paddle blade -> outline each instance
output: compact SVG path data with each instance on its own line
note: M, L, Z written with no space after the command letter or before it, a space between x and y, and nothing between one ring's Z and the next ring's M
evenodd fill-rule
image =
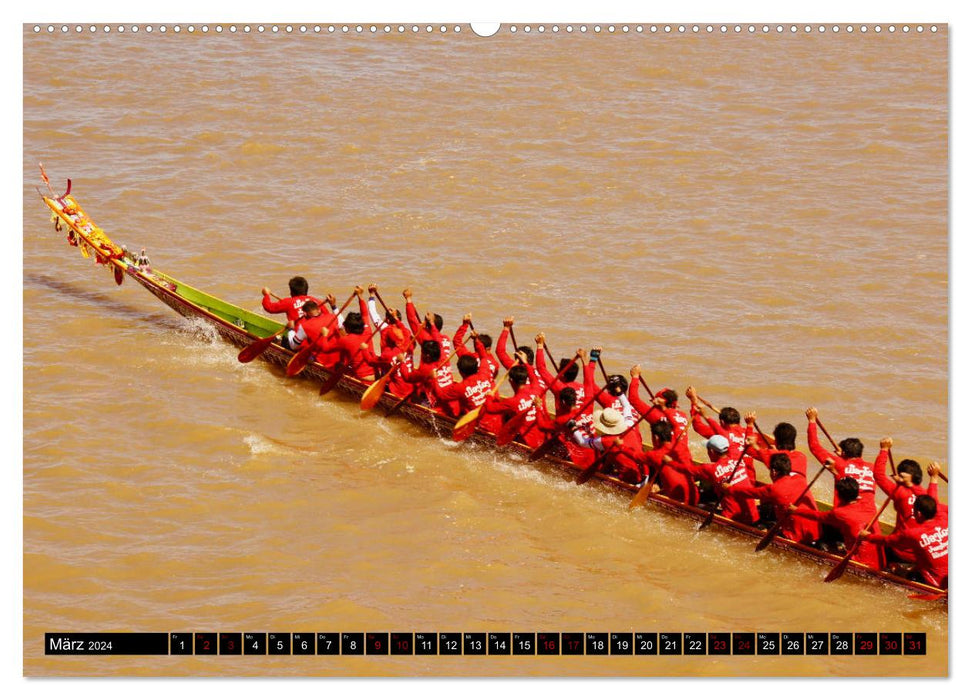
M362 411L367 411L373 408L379 401L384 392L394 370L392 369L384 375L371 384L362 396L360 407Z
M320 387L319 395L324 395L334 388L337 385L344 375L344 366L339 366L332 371L331 375Z
M708 515L702 523L699 528L700 531L708 527L713 521L715 514L715 508L709 511Z
M255 359L268 349L277 336L275 334L269 337L258 339L244 348L238 355L238 361L242 363L247 363Z
M124 278L124 274L121 268L116 265L113 269L114 279L117 285L120 286L123 284Z
M605 455L601 455L577 477L576 482L579 485L585 484L600 468L604 462Z
M544 457L551 451L558 441L556 435L554 435L548 439L538 448L531 453L528 459L531 462L536 461Z
M310 361L313 346L309 345L295 354L287 364L286 373L289 378L300 374Z
M524 411L505 422L497 433L496 442L497 446L504 446L513 440L519 433L526 421L528 411Z
M828 583L837 580L844 574L854 550L852 550L833 568L825 578L824 582Z
M639 489L637 493L631 501L628 507L628 510L632 510L646 503L652 491L655 482L654 478L651 478Z
M772 542L784 523L780 520L767 532L756 546L755 551L761 551L767 547Z
M456 423L453 429L452 437L453 441L458 442L463 441L473 434L478 426L479 420L481 413L481 405L461 417Z

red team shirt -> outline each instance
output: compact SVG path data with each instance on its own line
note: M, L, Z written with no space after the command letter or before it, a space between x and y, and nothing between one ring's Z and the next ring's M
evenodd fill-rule
M824 449L819 442L817 422L809 422L807 432L807 438L810 450L815 457L822 463L829 459L834 459L835 478L852 477L857 481L859 487L860 499L870 511L871 518L876 511L875 496L875 481L873 465L860 458L845 459Z
M308 301L315 301L323 312L324 307L324 303L320 300L312 296L304 295L289 297L275 301L268 295L263 295L262 305L265 310L270 313L286 313L288 321L296 322L304 317L302 306Z

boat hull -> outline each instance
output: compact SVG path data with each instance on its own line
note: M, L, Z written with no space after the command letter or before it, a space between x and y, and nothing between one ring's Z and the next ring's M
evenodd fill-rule
M239 348L279 331L282 325L205 293L158 271L142 270L130 261L116 256L96 239L89 239L86 227L80 227L74 217L65 215L58 201L44 197L56 221L70 229L101 255L98 259L136 282L183 317L206 322L225 340ZM857 577L880 581L907 589L915 593L946 598L946 591L918 582L913 581L851 561L845 572ZM397 412L404 418L441 437L450 437L455 420L422 406L406 402ZM842 557L777 536L772 542L774 549L788 552L831 568L841 561ZM704 521L709 515L709 510L678 502L660 494L653 494L646 504L679 516ZM533 451L528 445L515 441L500 447L496 445L495 435L479 430L467 441L525 461ZM555 452L529 465L573 479L583 470ZM766 534L763 530L716 515L711 524L757 542ZM360 398L370 385L345 374L334 388L349 397ZM595 474L598 484L631 497L638 491L637 487L607 474ZM294 353L274 343L259 357L264 361L285 368ZM316 362L310 362L300 376L322 382L330 378L332 372ZM373 410L390 409L401 399L385 392Z

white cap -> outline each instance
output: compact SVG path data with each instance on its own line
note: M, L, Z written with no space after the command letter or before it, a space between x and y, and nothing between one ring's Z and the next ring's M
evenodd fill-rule
M705 443L708 449L718 453L726 453L729 449L729 442L727 438L721 435L715 434Z

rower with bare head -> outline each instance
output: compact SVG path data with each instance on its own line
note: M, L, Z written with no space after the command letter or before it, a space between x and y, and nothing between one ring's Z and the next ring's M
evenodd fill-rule
M453 338L453 347L457 356L472 356L476 358L478 363L488 367L493 379L497 376L501 365L491 353L492 339L488 334L478 333L472 326L472 315L468 313L463 316L463 322L456 332ZM473 340L474 352L465 347L465 335L471 327L471 336Z
M427 312L423 320L419 319L418 313L413 301L413 296L410 287L401 292L406 302L406 316L411 330L418 344L423 346L425 341L434 341L440 346L440 362L435 372L435 376L440 388L444 389L452 384L454 380L448 360L452 353L452 344L450 339L441 333L444 321L441 316L431 312ZM433 392L428 398L434 405L435 399Z
M290 297L273 299L274 296L268 287L261 288L263 309L269 313L286 313L287 325L292 330L280 339L280 344L289 349L295 349L294 336L294 330L297 324L305 315L303 308L306 303L312 301L319 307L323 307L323 302L315 297L309 296L309 284L303 276L295 276L288 281Z
M501 397L494 393L489 395L482 407L481 427L489 432L498 433L506 421L521 420L522 424L518 431L518 437L533 449L537 448L545 442L545 434L537 422L537 407L534 400L542 391L533 368L528 364L526 354L519 352L516 357L517 363L508 369L508 381L514 393L512 397Z
M869 509L871 516L876 513L874 465L862 459L864 445L858 438L852 437L840 441L835 452L831 453L823 448L818 437L818 410L814 407L810 407L805 411L808 420L807 437L810 450L820 463L824 463L831 458L833 462L832 472L835 478L852 477L859 486L859 497L864 507Z
M717 421L707 415L695 388L689 385L684 393L690 401L690 415L693 428L698 434L707 439L717 434L726 437L730 443L730 452L734 458L741 454L745 448L746 439L751 430L741 426L741 417L739 411L735 408L726 406L719 410ZM746 454L743 461L743 465L752 481L756 480L756 474L752 456Z
M688 442L688 428L690 423L687 415L677 407L678 395L674 389L664 388L656 393L650 404L640 397L641 373L641 365L634 365L630 370L631 381L628 395L630 402L636 411L645 416L647 421L652 425L660 421L665 421L670 423L675 440L676 461L687 466L692 463L692 459Z

